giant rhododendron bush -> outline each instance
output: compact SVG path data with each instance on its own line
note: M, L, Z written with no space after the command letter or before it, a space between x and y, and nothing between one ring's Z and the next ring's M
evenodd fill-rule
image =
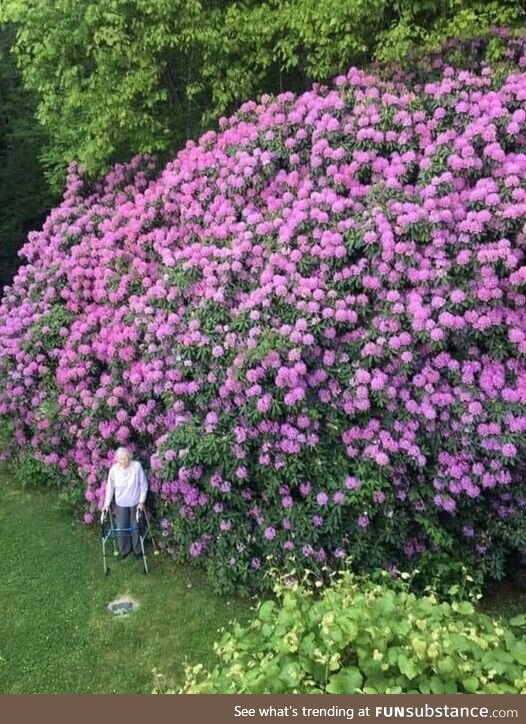
M379 565L392 569L425 556L452 555L499 575L506 554L521 547L524 535L526 427L526 82L524 42L515 40L508 48L509 74L483 66L458 71L438 61L427 83L384 80L353 68L330 87L318 86L297 98L289 93L245 103L236 114L185 148L160 172L148 157L115 167L102 181L90 182L72 166L64 199L21 251L27 261L5 293L0 310L0 414L14 423L13 447L59 471L65 485L85 485L85 521L95 519L115 446L130 446L147 467L168 553L203 561L221 584L262 580L266 566L333 567L350 555L356 566Z

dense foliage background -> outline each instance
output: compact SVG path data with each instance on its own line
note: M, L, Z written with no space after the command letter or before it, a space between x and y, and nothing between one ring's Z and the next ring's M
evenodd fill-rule
M88 523L100 505L105 471L116 443L130 444L148 466L153 489L162 508L166 548L177 557L202 560L219 586L263 585L266 566L335 568L348 557L358 568L420 565L430 575L458 560L494 577L503 576L507 556L524 547L526 391L525 239L526 183L526 40L498 33L505 52L497 71L486 64L487 43L453 43L407 76L394 66L381 77L352 68L329 88L320 84L296 98L291 92L244 103L238 112L187 146L160 171L149 157L140 156L92 182L77 164L71 167L64 199L22 250L26 261L0 306L0 413L13 427L13 451L24 450L21 475L68 481L75 491L84 486ZM470 71L453 68L449 62L469 58Z
M0 293L4 285L11 282L20 262L16 254L26 240L28 231L41 225L47 212L59 199L51 193L44 175L40 160L47 134L36 120L35 114L37 103L35 95L23 89L20 72L10 51L14 34L13 29L0 25Z
M102 3L91 0L56 0L50 4L35 0L3 0L0 19L16 32L14 51L20 65L26 87L36 92L38 103L37 117L49 135L42 156L54 189L61 190L67 163L79 160L90 173L101 173L110 162L127 160L136 153L162 153L167 159L189 139L214 126L219 115L233 111L238 104L262 93L307 90L314 81L323 81L353 65L363 67L374 60L406 61L410 51L436 49L445 40L456 37L467 39L489 33L492 26L519 27L525 23L526 7L524 0L289 0L135 0L108 0ZM492 54L498 53L498 46L489 48Z
M136 0L109 0L103 4L89 0L56 0L50 4L34 0L3 0L0 9L0 268L0 289L11 280L20 262L17 253L29 230L38 227L63 191L67 166L73 160L80 161L91 176L101 174L115 161L127 161L137 153L154 153L167 161L190 138L196 138L207 129L216 129L219 115L232 112L241 102L264 93L308 90L313 81L324 81L353 65L363 67L372 61L412 63L411 53L433 51L449 38L491 37L486 50L493 63L502 56L502 43L492 36L492 26L521 28L525 20L525 0L264 0Z

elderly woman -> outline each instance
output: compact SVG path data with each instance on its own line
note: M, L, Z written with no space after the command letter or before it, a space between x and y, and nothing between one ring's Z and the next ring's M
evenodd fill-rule
M107 481L103 511L108 513L114 494L115 498L116 524L118 528L137 528L136 520L137 510L144 510L148 487L148 483L141 464L133 460L131 451L124 447L119 447L115 454L115 462L110 468ZM141 555L141 550L138 529L131 530L131 538L129 533L118 533L118 544L121 558L126 558L131 552L132 547L137 558Z

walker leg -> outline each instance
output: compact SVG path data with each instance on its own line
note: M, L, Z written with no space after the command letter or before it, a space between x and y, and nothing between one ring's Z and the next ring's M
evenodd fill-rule
M115 556L118 555L117 537L116 537L113 524L113 520L110 518L111 527L110 530L110 535L112 539L113 547Z
M145 553L144 544L144 539L141 535L139 538L141 547L143 561L144 571L145 574L148 574L149 570L148 569L147 561Z
M148 515L147 514L145 510L144 512L147 525L147 534L149 537L151 541L154 551L157 551L157 547L151 531L151 529Z
M102 540L103 564L103 571L105 576L109 575L110 570L107 564L106 555L105 537Z

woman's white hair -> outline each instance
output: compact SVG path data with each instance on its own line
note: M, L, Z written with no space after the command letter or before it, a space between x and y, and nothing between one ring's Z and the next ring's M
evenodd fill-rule
M133 455L131 451L128 448L124 447L119 447L115 452L115 460L119 454L123 454L127 456L130 461L133 460Z

